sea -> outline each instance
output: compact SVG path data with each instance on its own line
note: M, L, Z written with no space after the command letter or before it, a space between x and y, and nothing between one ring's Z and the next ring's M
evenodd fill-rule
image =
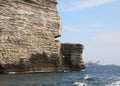
M71 71L73 72L68 71L60 72L44 73L38 73L22 74L1 74L0 77L0 86L120 86L120 66L110 65L106 65L104 66L87 66L85 70L81 72Z

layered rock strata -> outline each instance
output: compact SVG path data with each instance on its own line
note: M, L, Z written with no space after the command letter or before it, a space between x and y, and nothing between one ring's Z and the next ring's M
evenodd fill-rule
M55 38L61 36L61 29L60 18L58 14L58 12L56 8L57 1L55 0L0 0L0 73L17 72L46 72L57 71L61 69L63 66L63 71L64 69L63 64L64 66L65 61L65 59L63 63L63 59L61 56L61 44L59 41L55 41Z
M63 60L63 63L64 67L69 68L69 70L79 71L85 68L85 65L83 61L82 55L84 46L80 44L68 43L62 43L61 51Z

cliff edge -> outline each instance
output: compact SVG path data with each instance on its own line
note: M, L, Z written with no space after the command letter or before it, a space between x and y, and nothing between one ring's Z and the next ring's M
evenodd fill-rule
M63 71L64 69L64 68L63 64L67 62L62 58L61 54L61 44L59 41L55 41L55 38L60 37L61 35L62 30L60 20L57 9L56 10L57 0L0 0L0 73L19 72L44 72L59 71L63 66Z

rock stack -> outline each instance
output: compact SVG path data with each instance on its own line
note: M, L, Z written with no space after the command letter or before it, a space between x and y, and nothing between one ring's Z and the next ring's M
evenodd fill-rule
M78 71L81 70L85 68L85 65L82 58L82 54L84 46L80 44L68 43L62 43L61 51L63 60L63 63L65 67L69 68L69 70L73 70L76 71L74 70Z

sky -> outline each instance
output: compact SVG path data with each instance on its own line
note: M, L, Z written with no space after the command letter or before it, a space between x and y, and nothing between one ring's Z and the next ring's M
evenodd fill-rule
M62 42L79 43L84 44L83 59L85 62L90 61L96 62L96 61L100 60L101 64L113 64L120 65L120 0L58 0L58 4L57 7L61 18L62 28L62 36L58 39Z

